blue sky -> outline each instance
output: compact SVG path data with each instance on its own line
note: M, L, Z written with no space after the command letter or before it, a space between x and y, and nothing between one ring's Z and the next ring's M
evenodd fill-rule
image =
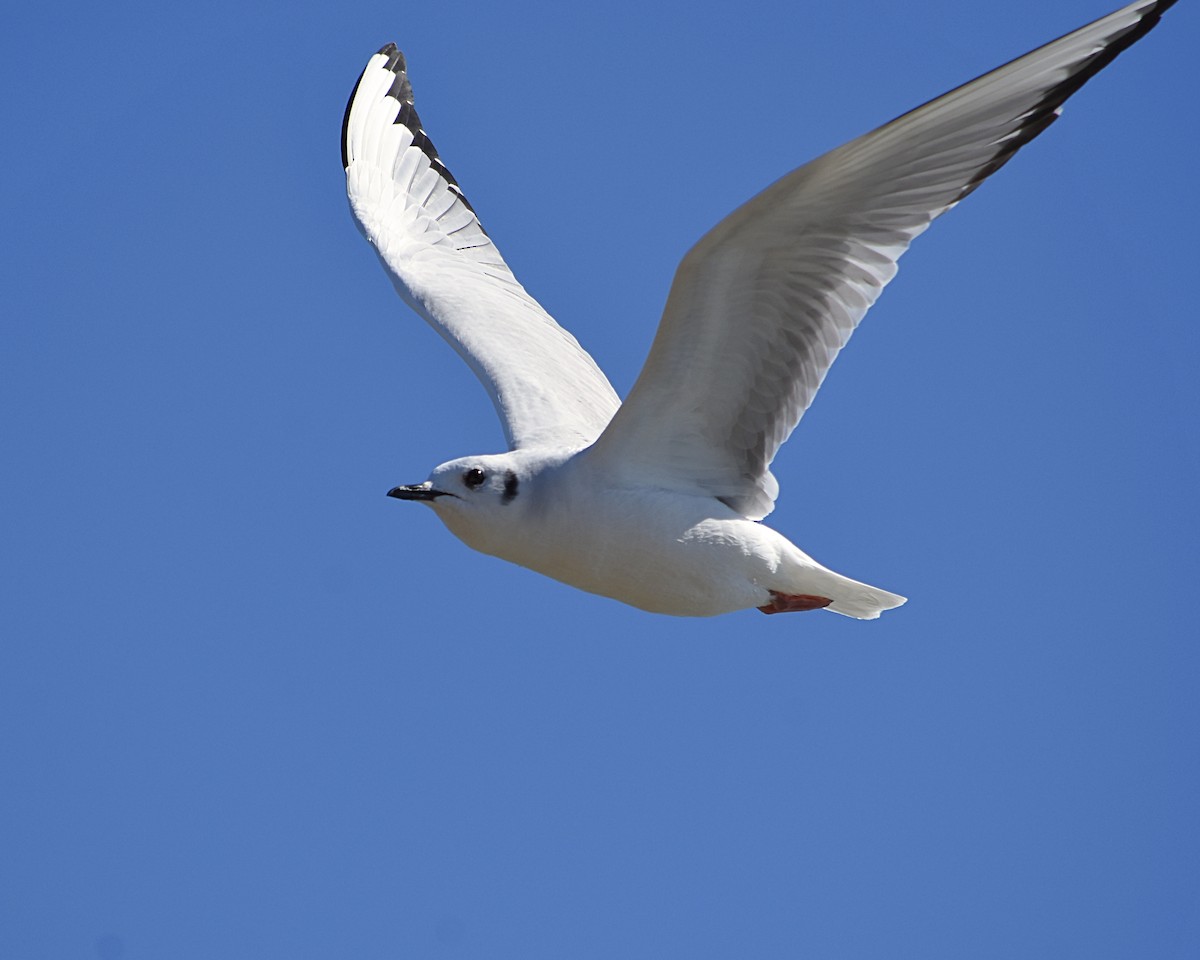
M466 550L424 509L383 496L450 457L502 449L501 432L483 392L443 343L400 303L347 213L337 142L344 101L367 56L391 39L408 53L419 109L433 139L524 285L590 349L623 393L640 368L678 258L715 221L788 170L924 100L1110 10L1102 0L691 4L25 4L0 33L0 198L6 270L0 293L4 592L0 676L0 960L411 958L1194 958L1200 946L1196 493L1200 480L1196 424L1197 10L1186 2L1068 103L1063 119L916 243L775 465L784 493L770 522L833 568L911 597L908 606L867 624L824 613L683 620L646 615Z

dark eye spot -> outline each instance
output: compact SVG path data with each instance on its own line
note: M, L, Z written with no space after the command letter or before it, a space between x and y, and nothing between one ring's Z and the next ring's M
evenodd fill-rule
M464 472L463 479L464 485L472 489L479 487L486 479L486 474L481 468L471 468Z

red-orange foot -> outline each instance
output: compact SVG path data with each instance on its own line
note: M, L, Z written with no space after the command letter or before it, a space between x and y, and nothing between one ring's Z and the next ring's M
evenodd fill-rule
M771 614L819 609L829 606L833 601L829 598L813 595L792 595L771 591L772 603L756 608L766 614Z

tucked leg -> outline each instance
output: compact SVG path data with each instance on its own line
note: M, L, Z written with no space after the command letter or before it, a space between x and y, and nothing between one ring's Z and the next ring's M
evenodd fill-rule
M772 603L757 608L765 614L771 614L819 609L826 607L833 602L831 598L804 594L792 595L771 590Z

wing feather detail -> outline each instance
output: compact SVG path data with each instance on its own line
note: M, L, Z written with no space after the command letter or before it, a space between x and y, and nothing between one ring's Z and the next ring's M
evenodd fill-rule
M390 43L370 59L349 100L343 124L342 151L349 201L357 226L375 249L401 297L451 344L484 384L498 412L510 448L544 446L578 450L593 441L608 423L620 402L603 373L570 333L559 326L516 280L424 130L416 112L404 56Z
M932 220L949 210L1056 119L1065 100L1122 51L1148 32L1175 0L1141 0L992 71L795 170L732 213L696 243L679 265L649 359L626 401L587 456L613 473L636 475L639 482L715 496L751 519L760 519L771 511L779 488L768 466L811 402L834 359L897 269L897 260Z

